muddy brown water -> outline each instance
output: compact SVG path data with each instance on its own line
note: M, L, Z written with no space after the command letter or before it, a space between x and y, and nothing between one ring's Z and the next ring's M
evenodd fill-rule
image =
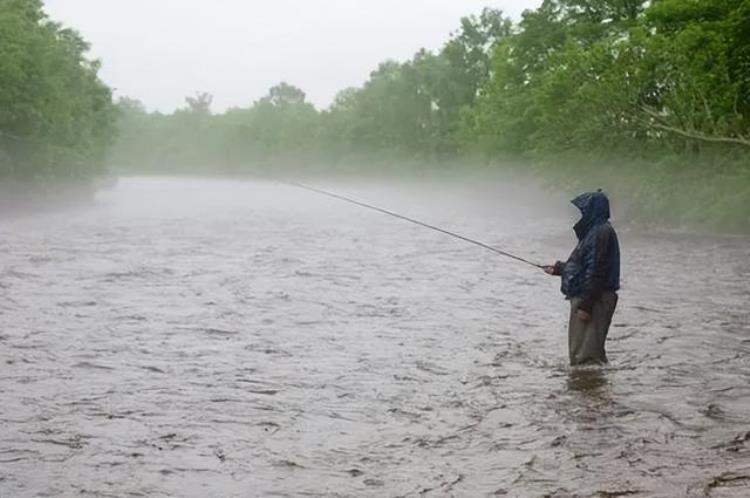
M402 497L435 496L602 497L750 496L750 239L638 233L621 226L624 285L609 344L610 367L570 370L566 364L566 307L554 279L510 260L408 224L307 192L268 182L131 177L87 206L50 213L0 218L0 496L203 497L329 496ZM565 198L497 180L477 182L319 182L315 184L389 207L543 262L566 256L574 242Z

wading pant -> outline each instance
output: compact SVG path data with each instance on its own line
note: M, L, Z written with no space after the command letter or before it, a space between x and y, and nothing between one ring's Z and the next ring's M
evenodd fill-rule
M569 354L571 366L587 364L604 364L608 362L605 350L605 344L612 319L618 300L618 294L609 291L604 293L593 305L592 314L590 321L584 321L579 318L576 313L581 302L580 298L571 298L571 310L569 322Z

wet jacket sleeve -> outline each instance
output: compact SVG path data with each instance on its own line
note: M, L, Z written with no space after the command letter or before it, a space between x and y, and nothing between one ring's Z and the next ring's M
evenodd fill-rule
M612 229L607 225L601 225L592 235L592 239L590 244L583 256L583 283L582 301L578 308L591 314L595 300L600 298L605 286L606 278L607 263L609 255L610 240L612 236Z

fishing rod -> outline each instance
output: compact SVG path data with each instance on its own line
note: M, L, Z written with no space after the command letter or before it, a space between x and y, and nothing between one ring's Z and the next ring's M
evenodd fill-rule
M483 248L505 257L518 261L533 267L544 269L543 265L538 264L516 255L496 248L487 244L441 228L397 213L338 194L297 182L278 180L277 178L276 182L282 184L299 188L322 195L342 201L367 209L371 210L435 231L466 242Z

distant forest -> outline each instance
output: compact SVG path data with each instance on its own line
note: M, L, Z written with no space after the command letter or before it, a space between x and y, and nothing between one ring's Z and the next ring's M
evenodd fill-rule
M0 0L0 132L49 145L36 155L14 154L15 139L0 139L0 170L6 174L51 173L66 174L97 169L109 143L109 162L120 171L157 172L239 172L322 167L347 170L397 170L412 165L462 164L471 169L483 164L515 164L571 189L599 183L631 199L644 219L656 215L692 223L707 223L724 228L750 229L750 0L545 0L539 9L526 11L517 24L493 8L463 19L439 52L421 50L406 62L386 61L376 68L362 87L343 89L327 109L317 109L307 101L303 90L282 82L249 107L212 113L212 95L203 92L187 98L185 106L171 114L148 112L139 101L123 98L113 108L109 91L96 77L97 64L85 59L86 44L73 32L46 20L36 0ZM85 162L68 160L57 146L73 149Z

